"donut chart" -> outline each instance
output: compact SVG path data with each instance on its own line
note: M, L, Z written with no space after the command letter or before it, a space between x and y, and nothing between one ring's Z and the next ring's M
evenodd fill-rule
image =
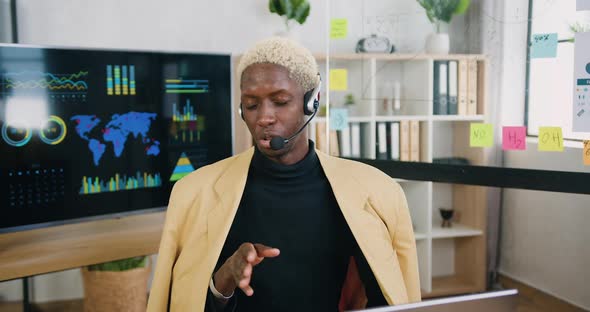
M45 143L51 145L56 145L62 142L66 135L67 131L67 127L64 121L59 116L51 115L41 126L39 133L40 139Z
M31 140L32 134L24 122L18 121L8 123L4 123L1 131L3 140L8 144L15 147L21 147L25 145Z

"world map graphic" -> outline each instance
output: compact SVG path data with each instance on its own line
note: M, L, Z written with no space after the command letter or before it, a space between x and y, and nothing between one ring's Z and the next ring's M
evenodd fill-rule
M94 163L97 167L105 152L108 142L112 145L115 157L119 158L125 150L125 145L131 134L135 140L140 138L145 146L145 152L146 156L157 156L160 152L160 142L150 137L149 134L152 123L156 118L157 114L153 113L137 112L132 111L124 114L113 114L110 121L99 131L91 131L101 124L102 120L95 115L76 115L70 118L76 125L75 130L79 137L88 142L88 147L92 154Z

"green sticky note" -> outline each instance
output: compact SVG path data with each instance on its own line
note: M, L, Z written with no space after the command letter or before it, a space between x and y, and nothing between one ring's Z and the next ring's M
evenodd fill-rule
M492 124L478 123L470 123L470 147L489 147L493 146L494 138L493 128Z
M557 55L558 37L557 33L550 33L548 34L534 34L531 41L530 54L530 58L555 58Z
M348 23L347 19L343 18L334 18L336 19L331 19L330 34L330 38L333 39L343 39L347 37Z
M564 148L563 143L562 127L539 127L539 138L538 151L554 151L563 152Z
M330 108L330 129L333 130L343 130L347 128L348 126L348 110L345 108Z
M346 91L347 89L347 69L332 69L330 70L329 81L329 89L332 91Z

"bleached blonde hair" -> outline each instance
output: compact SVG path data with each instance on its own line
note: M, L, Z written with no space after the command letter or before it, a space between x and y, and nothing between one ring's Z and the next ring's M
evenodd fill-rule
M245 69L251 65L261 63L269 63L279 65L285 67L289 73L289 77L297 82L303 89L306 92L316 87L319 82L318 69L317 62L310 51L295 41L284 37L272 37L258 42L242 56L237 67L237 74L240 80Z

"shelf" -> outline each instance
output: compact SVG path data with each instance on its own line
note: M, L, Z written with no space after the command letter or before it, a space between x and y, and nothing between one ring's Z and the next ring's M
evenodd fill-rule
M392 122L406 120L410 120L427 121L429 118L429 116L423 115L395 115L393 116L377 116L374 118L376 122Z
M383 53L347 53L345 54L337 54L329 55L329 60L342 60L346 61L353 60L365 60L372 59L388 61L403 61L436 60L466 60L468 59L483 60L487 59L484 55L478 54L449 54L445 55L429 54L417 53L419 54L405 53L393 53L389 54ZM327 60L327 56L324 54L317 54L313 56L319 61L323 61Z
M349 116L348 119L349 122L370 122L374 120L372 117L366 116Z
M427 235L424 233L418 232L413 233L415 234L415 240L422 240L427 238Z
M484 121L484 116L482 115L435 115L431 117L433 121Z
M430 298L437 297L460 294L470 293L479 291L475 284L469 281L462 279L455 275L451 276L433 277L432 282L432 291L428 293L422 292L422 298Z
M432 239L443 238L466 237L474 236L478 236L484 233L480 230L456 223L453 223L451 228L442 228L440 224L434 224L432 228Z

